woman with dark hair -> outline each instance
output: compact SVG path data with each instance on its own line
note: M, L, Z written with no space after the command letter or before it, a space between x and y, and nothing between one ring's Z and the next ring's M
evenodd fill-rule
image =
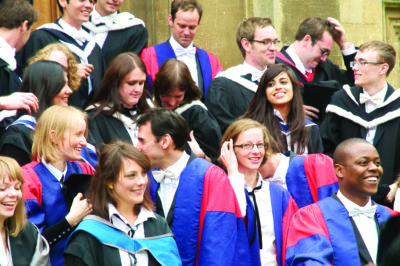
M135 145L137 142L137 132L136 121L139 115L151 107L150 106L146 97L148 93L147 76L147 70L142 60L134 53L129 52L127 53L122 53L112 60L103 78L99 91L93 100L91 105L86 109L89 115L89 137L88 141L96 145L101 144L107 144L113 140L118 139L128 141Z
M0 154L14 158L21 166L32 161L31 151L32 147L32 130L34 130L37 118L49 107L53 105L62 105L67 106L69 97L73 92L68 85L68 80L66 72L63 66L56 62L40 60L33 63L25 70L23 80L21 86L20 91L33 93L39 100L39 108L37 112L29 115L26 111L22 109L18 110L17 115L18 119L8 127L0 139Z
M211 113L209 113L206 107L200 100L201 95L198 88L192 79L190 72L186 64L176 59L167 59L161 66L154 80L152 87L154 95L154 101L156 106L163 107L173 110L183 116L188 124L192 139L196 141L200 147L200 149L196 146L191 145L192 150L198 157L207 158L213 162L219 155L219 143L221 139L221 132L217 122Z
M323 148L318 126L312 122L305 119L302 97L296 76L290 68L283 64L276 64L269 67L262 77L257 90L243 118L250 118L262 123L267 127L278 144L280 151L284 152L289 150L299 154L321 153Z
M149 185L147 173L151 168L150 159L129 143L121 141L115 141L105 146L101 152L95 174L91 183L89 199L93 206L94 215L90 215L85 218L71 236L64 253L65 265L79 266L84 265L181 265L178 249L168 225L164 219L153 212L154 206L149 193Z

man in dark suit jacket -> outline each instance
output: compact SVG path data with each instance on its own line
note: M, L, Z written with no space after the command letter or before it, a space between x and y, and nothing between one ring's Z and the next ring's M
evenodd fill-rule
M345 33L344 29L338 21L332 18L323 19L318 17L311 17L304 20L300 25L296 34L294 42L289 46L285 46L281 51L276 54L276 62L285 64L292 68L301 86L302 94L304 95L303 87L309 84L340 89L345 84L353 85L354 81L353 74L349 64L354 58L356 51L353 45L346 41ZM346 67L346 71L341 69L330 61L328 58L332 48L335 41L341 49ZM319 124L324 117L324 110L329 101L328 101L325 106L317 108L310 106L304 105L304 109L308 120L315 120Z

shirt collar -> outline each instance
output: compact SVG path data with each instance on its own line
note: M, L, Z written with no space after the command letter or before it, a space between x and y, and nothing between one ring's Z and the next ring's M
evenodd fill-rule
M109 215L109 220L112 221L113 217L120 220L130 227L134 227L139 225L151 218L155 218L155 215L153 211L147 209L143 206L141 206L141 208L137 218L134 224L130 225L128 221L121 215L113 204L109 203L107 204Z
M2 38L0 36L0 58L1 58L8 64L8 68L13 71L16 69L16 61L15 57L16 49L10 46L9 43Z
M50 171L52 175L56 177L58 181L60 181L63 175L65 177L67 170L67 164L65 167L63 171L61 171L49 163L47 163L42 157L41 163Z
M85 42L83 41L89 41L91 38L90 34L83 29L82 27L78 30L74 27L70 25L61 18L61 19L58 20L59 25L61 26L65 33L72 37L73 38L81 44Z
M290 57L293 61L296 67L301 73L306 74L306 72L312 72L312 69L306 69L303 63L298 56L294 50L291 44L286 50L286 52Z
M381 98L381 102L382 104L385 100L385 96L387 92L388 88L388 85L386 81L385 84L382 90L381 90L377 93L373 95L373 96L375 97L379 97ZM372 95L368 95L370 94L363 88L363 93L369 96L372 96Z
M95 5L91 14L91 22L96 25L97 24L101 23L105 23L107 26L111 26L108 24L112 24L114 21L115 16L119 15L117 11L107 16L102 16L98 13L96 9L96 5Z
M193 41L191 42L189 46L185 48L180 45L173 37L172 34L169 40L169 42L170 44L173 49L173 50L182 49L192 49L193 46L194 48Z
M166 169L164 170L175 174L179 176L186 166L188 161L189 161L190 156L185 152L183 152L182 156L173 164Z
M267 70L268 66L266 66L264 70L260 70L244 61L242 65L243 70L243 74L249 74L249 72L252 76L252 81L260 81L261 78L264 72Z
M372 206L372 203L371 198L369 198L368 203L364 206L360 206L350 200L343 195L340 190L337 192L337 196L339 199L343 204L348 211L352 209L363 209L363 208L368 206Z

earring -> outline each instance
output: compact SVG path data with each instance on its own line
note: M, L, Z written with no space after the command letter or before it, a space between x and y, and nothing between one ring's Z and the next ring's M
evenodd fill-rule
M108 186L110 190L111 188L111 190L115 188L112 186L114 185L110 184Z

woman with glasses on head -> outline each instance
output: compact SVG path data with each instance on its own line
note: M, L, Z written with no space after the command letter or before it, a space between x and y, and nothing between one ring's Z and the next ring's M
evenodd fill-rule
M229 178L236 194L243 216L247 215L247 227L250 245L254 245L258 246L260 250L258 254L253 254L253 261L260 256L262 265L281 265L284 260L283 253L285 249L286 234L291 216L297 210L297 206L287 191L279 185L264 180L258 170L261 165L271 153L269 145L268 132L267 128L258 122L250 119L240 119L229 126L222 137L221 160L227 170Z
M149 158L127 142L117 141L105 146L101 152L96 173L91 183L89 199L93 205L94 215L87 216L72 235L69 241L64 255L65 259L65 265L71 265L75 266L88 265L181 265L178 249L168 225L165 220L154 212L154 205L149 193L149 181L147 173L151 168Z
M269 67L262 77L259 84L256 92L243 118L248 118L253 119L265 125L269 130L276 141L281 152L285 152L289 150L299 154L321 153L323 148L318 126L314 123L306 119L303 109L303 103L299 85L296 77L292 70L287 66L282 64L276 64Z

